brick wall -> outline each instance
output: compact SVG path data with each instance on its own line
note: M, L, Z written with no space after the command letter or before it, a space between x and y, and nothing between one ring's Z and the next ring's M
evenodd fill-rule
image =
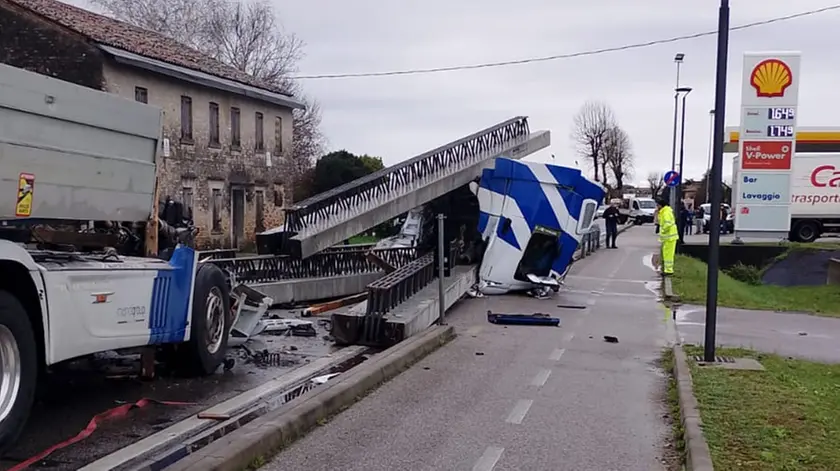
M97 48L87 43L84 38L46 21L3 0L0 0L0 62L96 89L103 89L103 56Z
M283 213L285 177L283 170L284 156L275 154L275 118L281 118L283 150L291 148L292 120L291 110L244 97L225 93L154 74L138 69L107 62L103 71L107 90L130 99L135 98L135 87L142 87L148 90L148 103L161 108L164 114L164 135L169 143L169 156L162 156L158 166L159 189L162 197L184 198L185 189L192 189L194 220L201 231L198 242L202 248L230 247L232 243L232 201L234 190L242 190L244 197L244 241L239 244L243 249L253 245L256 229L258 192L262 192L264 205L263 228L271 228L283 223ZM192 103L193 140L189 144L181 140L181 96L189 96ZM220 147L209 146L210 102L218 104L219 113ZM231 107L240 108L240 128L241 144L239 150L231 148ZM211 199L214 189L220 190L222 197L220 230L213 230L213 205ZM263 113L264 150L259 152L255 148L255 112ZM266 151L271 151L271 166L267 165Z

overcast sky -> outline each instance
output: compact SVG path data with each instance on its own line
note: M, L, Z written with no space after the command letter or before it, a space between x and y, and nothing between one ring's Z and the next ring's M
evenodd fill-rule
M321 103L324 129L332 149L382 156L388 166L520 114L529 116L532 130L551 130L553 146L530 158L547 162L554 153L559 164L573 166L579 159L569 138L573 116L587 99L607 102L632 140L636 165L634 182L643 183L650 172L663 172L670 168L673 122L674 56L678 51L686 54L681 70L681 85L694 88L688 99L685 146L685 176L699 178L706 169L710 137L709 111L714 107L716 35L639 49L509 67L391 77L304 80L305 91ZM304 2L274 1L285 29L298 35L306 44L300 75L374 72L503 61L597 49L717 30L718 0L532 0L513 2L506 0L432 0L416 1L362 0L309 0ZM802 55L799 126L839 126L840 121L831 110L840 105L840 51L836 33L840 12L835 11L730 33L726 125L738 126L743 55L744 51L801 51ZM832 0L732 0L731 21L733 26L830 6ZM724 158L724 176L731 175L731 159ZM64 0L83 5L86 0Z
M587 98L608 102L633 141L636 158L636 181L643 181L649 172L665 170L670 164L675 76L674 53L686 53L680 82L695 89L688 98L685 159L687 176L700 176L706 167L709 142L709 110L713 108L716 37L712 36L641 49L543 63L488 69L397 77L306 80L306 91L318 99L323 106L323 126L333 148L382 156L390 165L516 115L528 115L532 129L550 129L554 145L536 157L541 160L554 153L559 162L572 166L577 158L569 137L573 115ZM515 2L504 0L427 0L420 2L375 0L284 2L275 0L285 27L305 41L307 55L299 66L303 75L435 67L525 58L615 46L717 29L717 0L587 0L535 0ZM832 12L731 33L726 125L737 125L743 51L796 50L803 52L799 124L807 126L840 126L830 109L840 104L840 49L835 38L840 13ZM831 5L831 0L733 0L731 22L736 25ZM723 167L731 175L731 161Z

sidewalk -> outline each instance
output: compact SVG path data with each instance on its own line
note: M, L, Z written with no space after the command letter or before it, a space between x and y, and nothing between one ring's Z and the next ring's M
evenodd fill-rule
M311 471L474 470L585 471L664 470L662 444L672 436L663 402L667 380L655 365L666 342L666 328L657 299L654 272L642 262L656 248L656 237L642 228L634 228L618 237L619 250L602 250L577 263L567 279L567 290L553 299L541 300L518 296L487 297L462 301L447 318L460 336L275 457L262 470L306 469ZM562 318L561 328L545 327L496 326L486 321L486 311L514 313L544 312ZM603 335L618 336L619 344L603 342Z
M718 307L716 345L728 347L743 347L763 352L824 362L840 363L840 319L821 317L805 314L782 312L748 310ZM705 306L682 305L678 308L676 322L678 331L684 343L690 343L700 345L704 343L705 321Z

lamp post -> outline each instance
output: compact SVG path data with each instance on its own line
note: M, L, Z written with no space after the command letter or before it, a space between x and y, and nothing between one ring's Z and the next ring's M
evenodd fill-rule
M679 167L680 178L676 187L676 191L679 205L679 208L672 207L676 213L680 215L678 222L678 244L682 245L684 241L683 236L685 222L681 214L682 208L682 178L684 171L684 150L685 130L686 108L686 98L693 88L687 87L680 87L675 90L678 95L682 93L682 104L680 132Z
M709 111L710 118L709 139L709 151L707 163L707 169L704 175L706 179L705 186L706 193L705 198L705 202L709 202L710 188L710 176L713 152L714 140L714 120L715 110L713 109Z
M722 182L723 148L726 95L726 85L730 12L728 0L720 0L717 49L716 80L712 170L710 175L711 191L711 199L707 282L704 350L704 360L708 362L715 362L716 325L719 269L720 221L720 213L719 209L722 198Z
M672 141L672 148L671 171L675 170L676 162L677 142L678 120L679 93L675 93L674 98L673 136ZM675 89L678 89L680 85L680 67L684 59L685 55L684 53L677 53L674 58L674 61L676 65L676 84ZM676 200L676 196L673 191L670 191L669 205L673 208L675 208Z

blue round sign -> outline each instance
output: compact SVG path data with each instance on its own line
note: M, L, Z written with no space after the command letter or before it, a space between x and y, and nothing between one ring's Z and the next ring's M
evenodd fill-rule
M669 187L676 187L680 182L680 174L673 170L666 172L663 178L664 183Z

